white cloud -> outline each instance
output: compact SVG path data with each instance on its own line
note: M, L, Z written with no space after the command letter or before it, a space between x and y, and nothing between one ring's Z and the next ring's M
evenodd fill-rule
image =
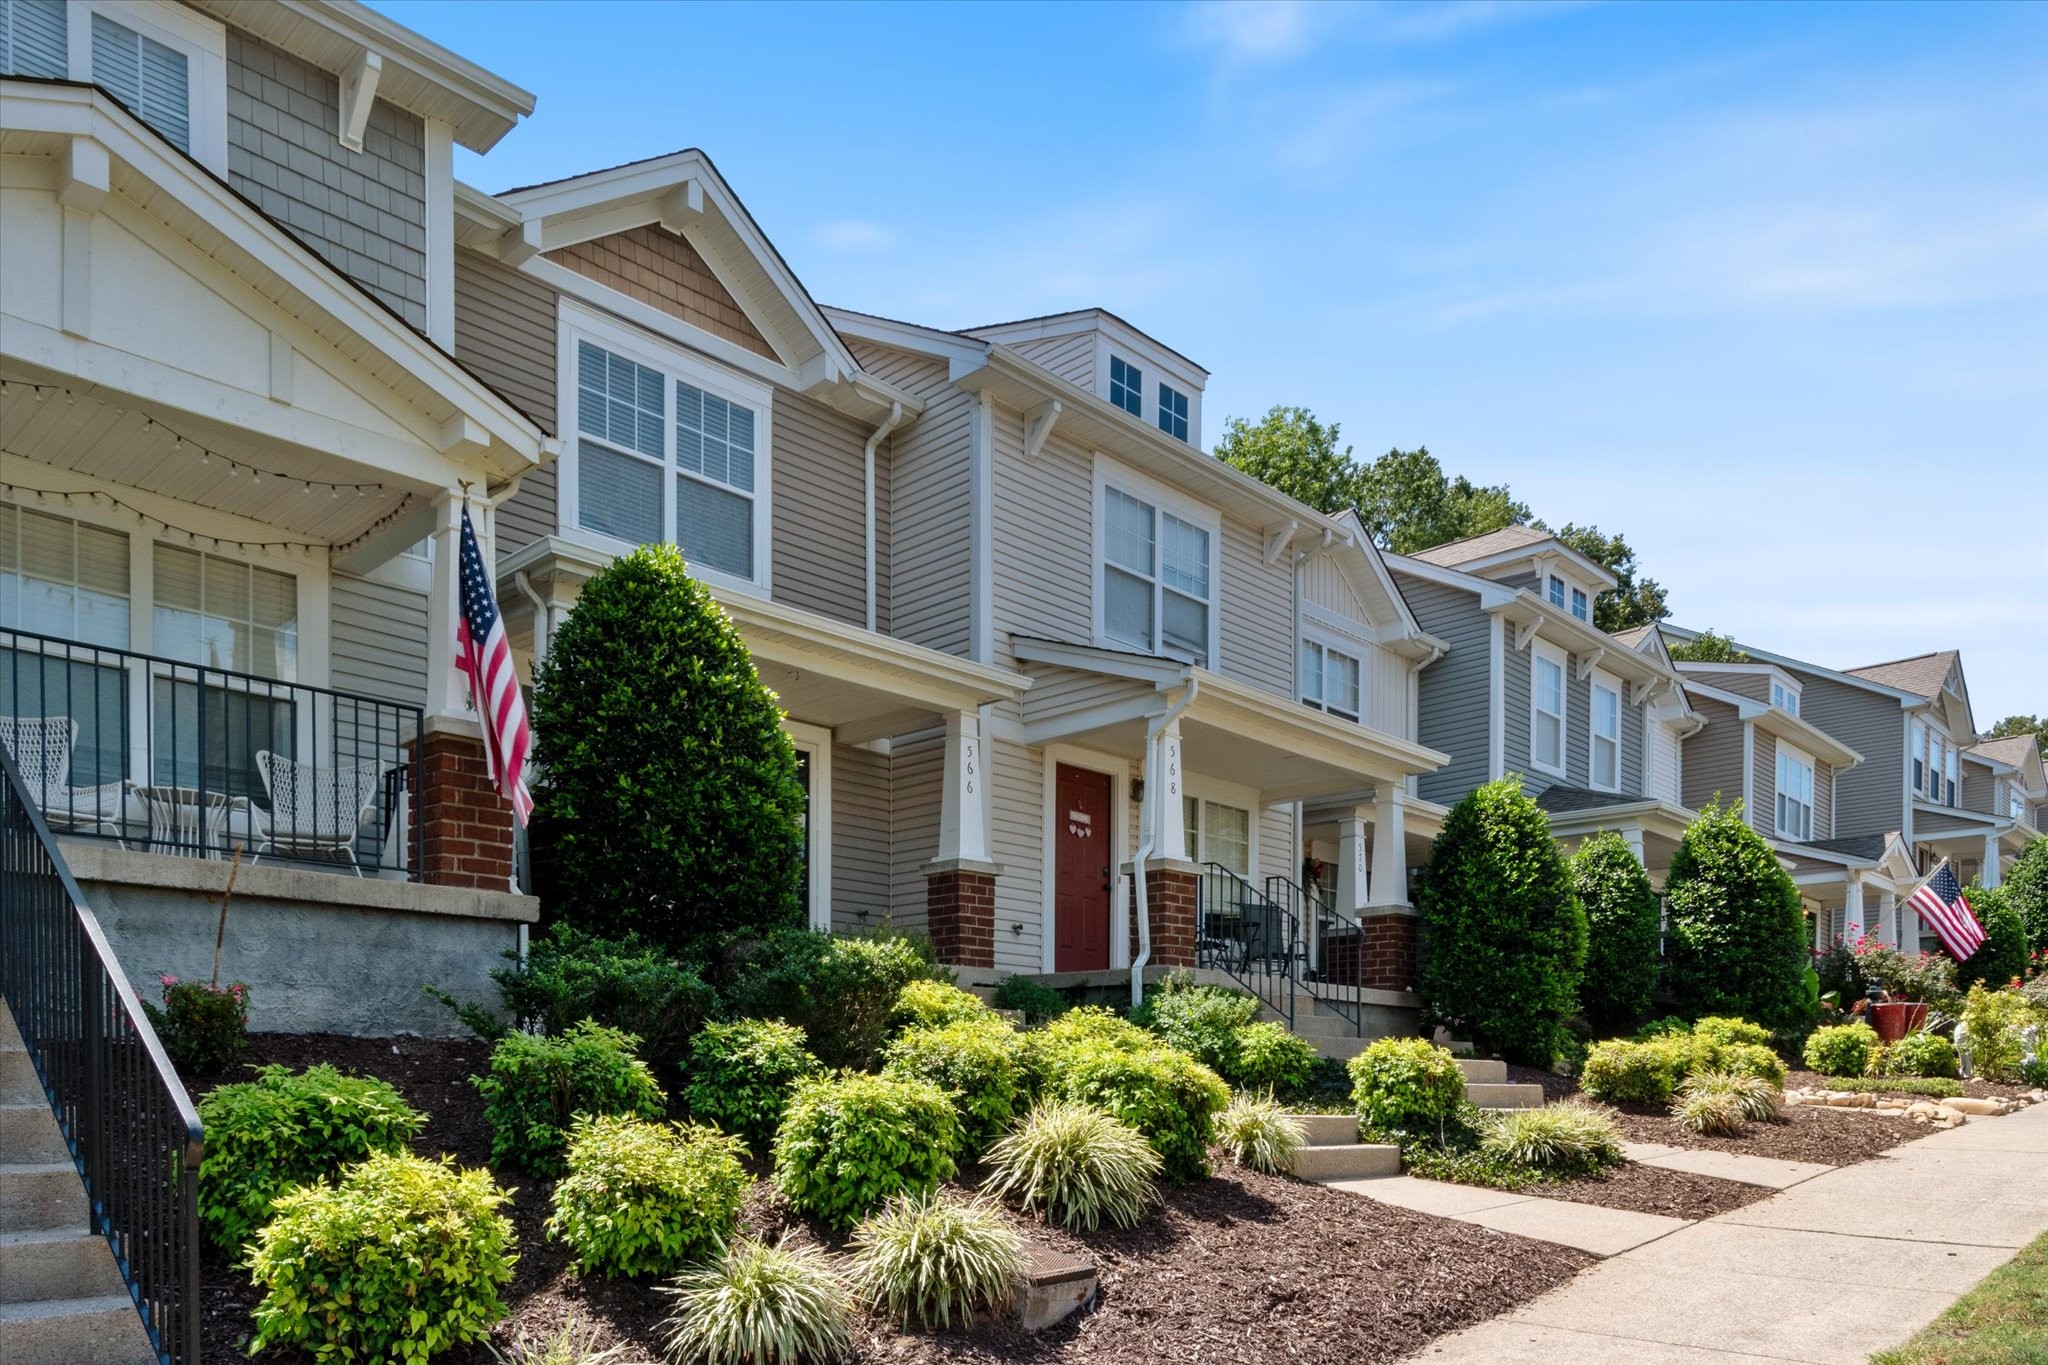
M1203 0L1189 8L1187 33L1196 44L1220 49L1227 57L1243 61L1268 61L1297 57L1307 50L1312 29L1312 9L1302 0Z
M845 254L864 253L884 250L896 244L897 238L893 231L882 225L859 219L840 219L824 222L815 228L813 234L817 241L828 250Z

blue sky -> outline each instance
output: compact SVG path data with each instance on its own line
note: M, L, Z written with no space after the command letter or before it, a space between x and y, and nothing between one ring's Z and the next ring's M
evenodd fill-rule
M1512 486L1542 517L1623 531L1670 593L1676 619L1838 667L1960 646L1980 724L2048 705L2048 5L1582 5L676 6L384 0L378 8L538 94L538 112L485 159L462 154L457 174L493 190L695 145L711 155L819 300L951 328L1093 304L1109 307L1210 368L1205 434L1280 402L1307 405L1365 453L1426 443L1452 471Z

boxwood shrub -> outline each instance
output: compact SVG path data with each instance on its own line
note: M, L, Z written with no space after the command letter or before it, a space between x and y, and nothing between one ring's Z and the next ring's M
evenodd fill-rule
M636 1037L585 1020L557 1038L510 1033L493 1048L489 1075L472 1079L485 1100L485 1114L492 1130L492 1162L515 1164L532 1175L545 1178L561 1175L568 1131L578 1114L631 1114L646 1118L660 1117L666 1098L645 1063L635 1055Z
M1238 1030L1258 1019L1260 1005L1256 998L1242 991L1195 983L1191 972L1176 971L1148 991L1132 1021L1153 1030L1171 1044L1222 1075L1228 1075L1236 1060Z
M734 1231L749 1181L741 1162L742 1148L737 1139L701 1126L647 1122L629 1115L580 1118L572 1130L566 1155L567 1175L554 1186L547 1234L569 1245L583 1271L620 1276L671 1272L721 1250Z
M1214 1121L1231 1100L1228 1086L1211 1070L1178 1049L1157 1045L1137 1051L1102 1043L1080 1043L1057 1054L1047 1091L1048 1097L1096 1105L1142 1133L1160 1157L1165 1178L1179 1183L1208 1175L1207 1149L1214 1137Z
M1595 1044L1589 1051L1580 1075L1581 1088L1588 1096L1610 1103L1661 1106L1669 1103L1680 1076L1672 1053L1653 1044L1615 1040Z
M1355 1109L1363 1126L1378 1131L1422 1132L1440 1128L1455 1117L1465 1097L1465 1078L1452 1053L1421 1038L1383 1038L1368 1045L1347 1064Z
M709 1024L693 1039L684 1099L692 1117L741 1137L752 1151L765 1155L781 1122L791 1092L799 1082L822 1075L825 1069L806 1049L806 1035L803 1029L774 1020L748 1019L726 1024Z
M1928 1078L1956 1078L1959 1074L1959 1061L1955 1047L1949 1039L1935 1033L1922 1031L1908 1034L1885 1050L1883 1068L1886 1076Z
M1233 1063L1224 1074L1227 1081L1241 1090L1271 1093L1283 1099L1303 1095L1313 1086L1320 1059L1314 1047L1275 1021L1258 1021L1243 1026L1235 1032Z
M1023 1106L1025 1091L1018 1035L999 1018L987 1012L983 1017L932 1028L914 1028L900 1035L888 1048L883 1076L932 1082L951 1097L962 1126L962 1153L976 1155L1006 1132Z
M904 986L898 994L892 1022L901 1029L942 1027L952 1023L997 1020L995 1012L977 996L952 984L936 980L915 980Z
M1722 1016L1707 1016L1696 1021L1690 1032L1722 1044L1742 1044L1770 1048L1773 1043L1773 1035L1769 1029L1738 1017Z
M894 1194L926 1192L954 1175L962 1131L949 1094L926 1081L848 1073L800 1083L790 1103L775 1142L775 1183L794 1207L840 1229L847 1229Z
M1864 1075L1870 1059L1879 1046L1878 1034L1868 1024L1858 1021L1847 1024L1824 1027L1816 1030L1807 1040L1803 1052L1803 1060L1810 1069L1828 1076L1860 1077Z
M1036 982L1021 974L1012 974L999 983L990 998L990 1005L995 1009L1017 1011L1023 1015L1027 1023L1038 1024L1060 1015L1073 1006L1061 992Z
M635 934L609 940L560 923L531 943L526 962L493 971L506 1017L558 1035L586 1018L639 1037L641 1056L659 1073L680 1060L691 1037L717 1006L716 993L695 968L671 957L664 949ZM494 1041L506 1031L494 1018L467 1006L458 1012L478 1032Z
M324 1063L296 1073L281 1065L263 1066L253 1080L215 1087L197 1105L206 1133L206 1148L199 1172L199 1215L208 1237L221 1249L238 1255L256 1231L270 1219L273 1201L291 1188L335 1175L347 1166L374 1155L402 1152L426 1121L389 1083L377 1078L347 1075Z
M913 981L944 978L944 970L935 964L928 941L884 930L860 935L829 935L797 928L768 936L739 968L727 994L729 1011L738 1016L779 1019L805 1029L812 1051L830 1068L874 1066L892 1031L892 1022L902 990Z

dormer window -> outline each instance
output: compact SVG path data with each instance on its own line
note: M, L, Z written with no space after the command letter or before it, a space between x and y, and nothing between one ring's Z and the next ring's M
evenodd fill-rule
M1773 679L1771 686L1771 704L1791 715L1796 716L1800 714L1800 691L1779 680Z
M1301 649L1301 698L1305 705L1354 722L1360 720L1362 695L1362 663L1357 656L1315 639L1303 639Z
M1134 416L1142 417L1144 384L1142 368L1113 355L1110 364L1110 402Z
M1158 423L1161 430L1181 441L1187 441L1189 434L1188 409L1188 395L1162 383L1159 387L1159 400Z
M1582 621L1590 621L1590 607L1588 594L1582 589L1574 587L1571 591L1571 600L1570 611L1573 616Z
M1562 609L1566 606L1566 595L1567 589L1563 579L1556 575L1549 575L1547 589L1548 599L1552 605Z

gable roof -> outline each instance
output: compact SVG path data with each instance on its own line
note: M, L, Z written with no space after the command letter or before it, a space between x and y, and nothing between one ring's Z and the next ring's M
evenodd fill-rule
M1441 566L1453 567L1555 538L1551 533L1530 526L1517 524L1416 552L1409 557Z
M1097 307L1086 308L958 329L959 334L983 339L1008 340L1025 331L1048 335L1086 330L1105 320L1131 333L1157 349L1180 360L1205 379L1211 374L1204 366L1108 309Z
M1937 696L1943 691L1959 657L1957 650L1943 650L1894 661L1844 670L1849 675L1881 683L1928 699Z
M1966 752L1973 754L1979 754L2016 768L2023 766L2029 753L2039 754L2037 737L2031 734L2021 734L1998 739L1986 740L1970 747Z
M1646 640L1657 635L1661 649L1661 637L1658 633L1658 626L1654 622L1610 633L1617 641L1632 648L1641 650Z

